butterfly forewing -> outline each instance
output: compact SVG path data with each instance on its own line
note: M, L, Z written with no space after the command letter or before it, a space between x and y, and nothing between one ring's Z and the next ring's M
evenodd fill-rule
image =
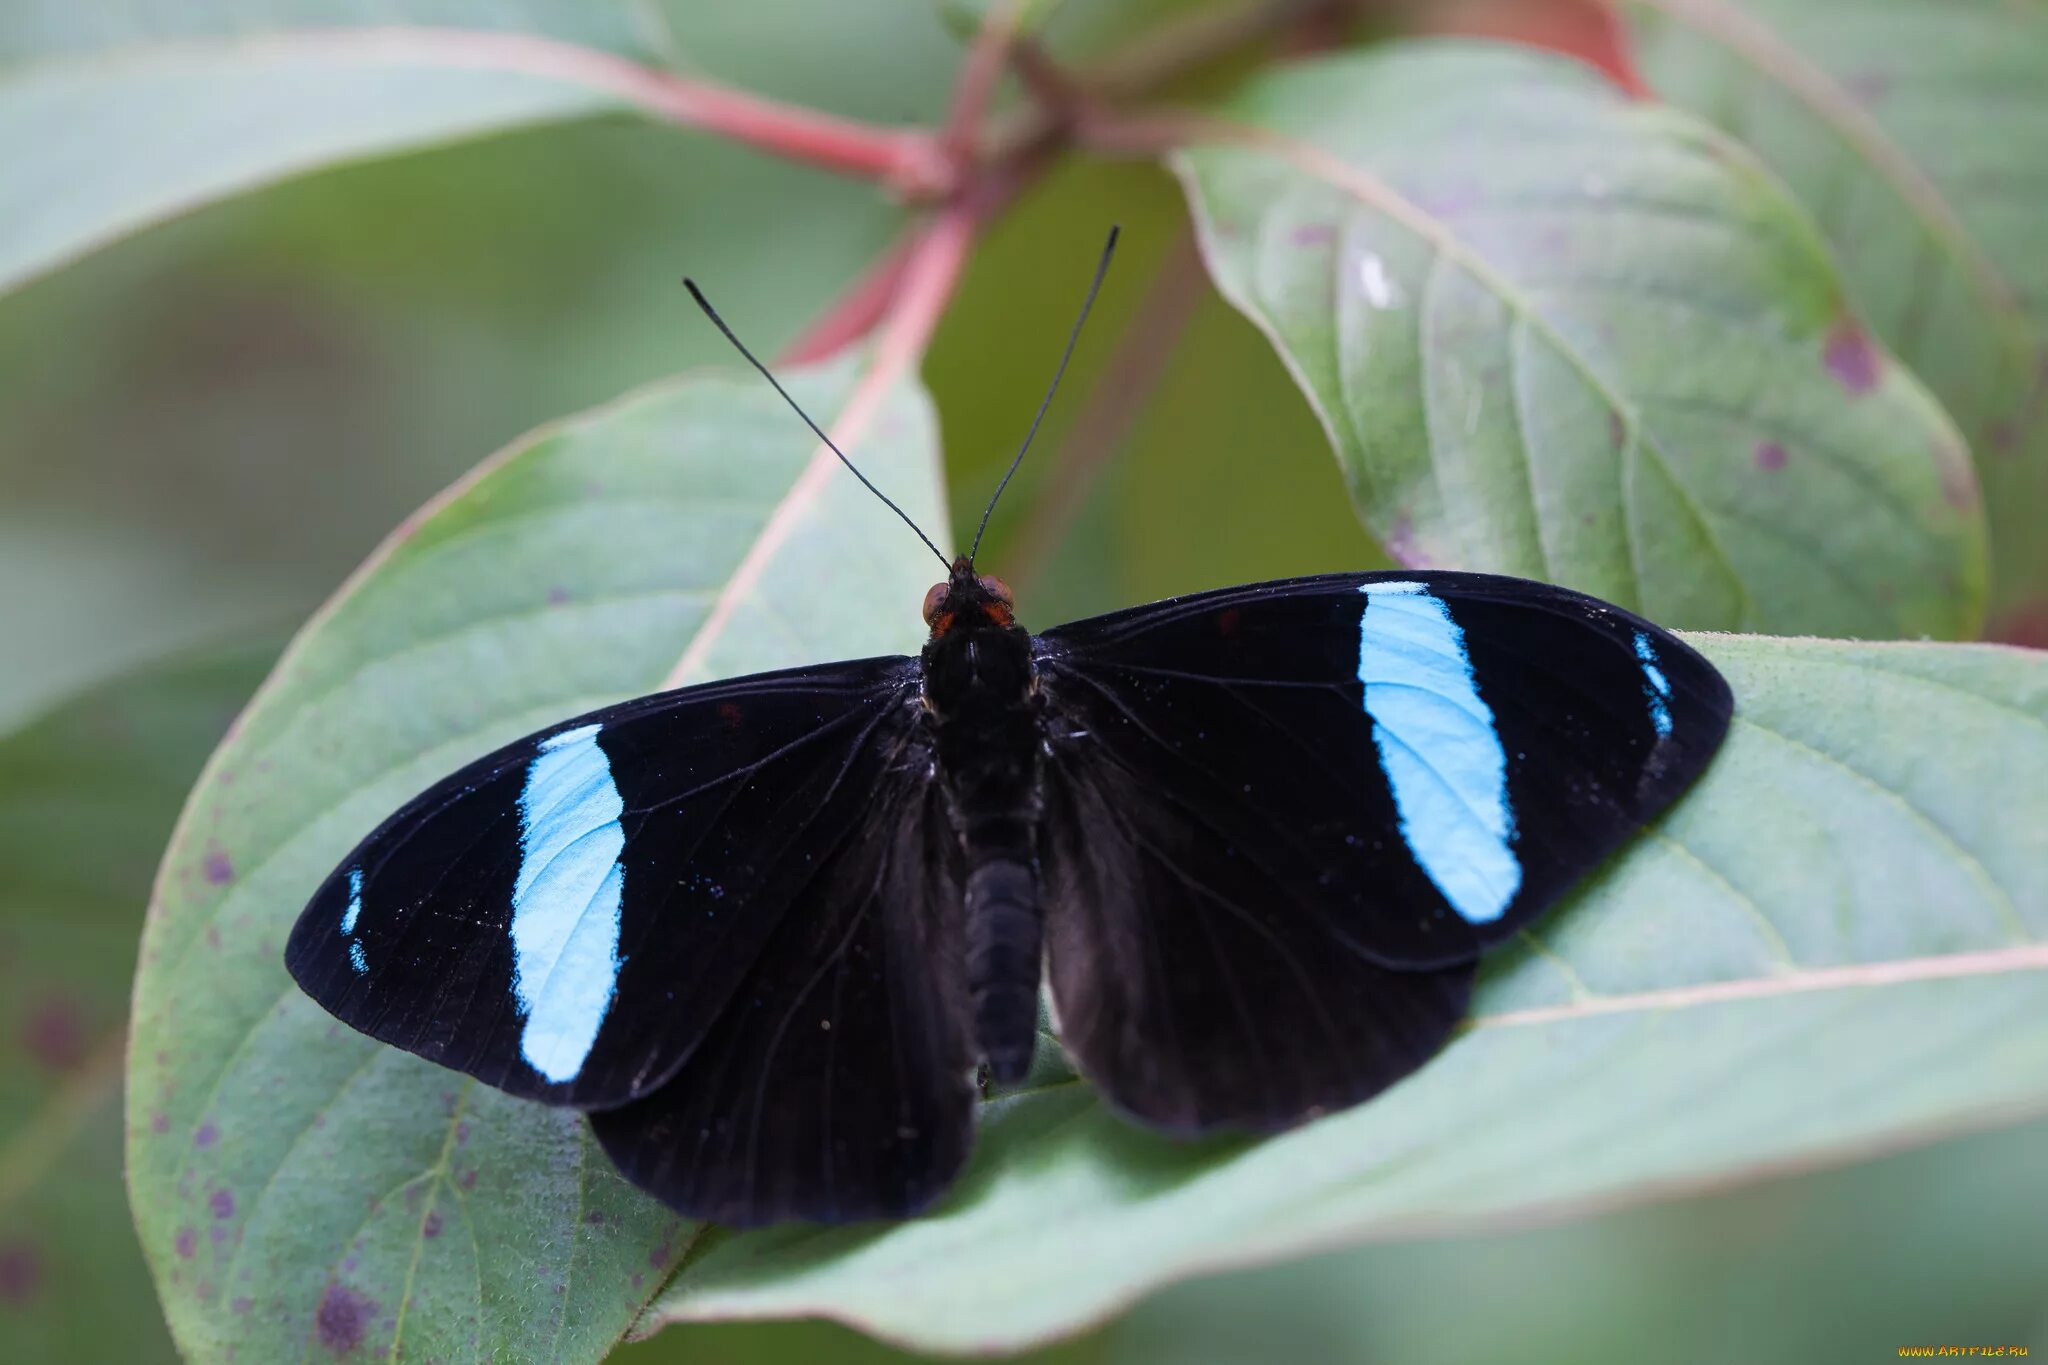
M882 659L761 676L640 699L554 727L490 755L423 793L363 841L326 882L293 929L286 964L306 992L354 1028L522 1096L588 1108L622 1104L654 1089L685 1060L739 990L782 919L810 904L818 864L871 821L870 797L883 772L929 773L929 756L915 753L916 668L908 659Z
M1066 1045L1123 1109L1175 1127L1276 1127L1363 1098L1420 1064L1461 1018L1472 961L1531 921L1681 792L1711 757L1729 722L1730 694L1711 666L1671 634L1607 604L1549 586L1476 574L1339 575L1261 584L1162 603L1050 630L1038 642L1050 758L1045 836L1051 981Z

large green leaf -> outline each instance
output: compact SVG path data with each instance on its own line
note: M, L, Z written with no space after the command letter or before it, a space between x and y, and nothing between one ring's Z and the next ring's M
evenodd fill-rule
M1776 182L1734 144L1687 114L1631 102L1576 62L1505 46L1439 40L1309 63L1262 77L1220 111L1240 132L1196 129L1201 145L1177 155L1212 270L1224 292L1273 337L1325 424L1365 522L1403 562L1503 570L1569 583L1681 626L1866 636L1970 634L1984 591L1982 515L1964 444L1936 403L1848 314L1823 241Z
M127 1221L121 1192L119 1087L122 1033L139 923L154 865L185 790L272 654L251 649L159 666L86 693L0 739L0 991L7 1037L0 1049L0 1332L10 1362L174 1360L171 1345L149 1303L147 1276Z
M689 1230L613 1175L576 1115L528 1105L350 1033L295 990L278 957L289 925L321 875L394 804L468 758L549 720L657 686L686 652L691 674L741 671L917 644L917 602L937 568L914 538L825 456L759 380L703 376L661 386L517 444L406 525L296 641L203 775L162 865L138 974L128 1099L128 1158L135 1217L178 1343L191 1359L286 1360L348 1351L596 1359L621 1335L684 1251ZM866 425L864 467L941 537L934 428L922 394L899 382ZM847 364L792 376L792 387L823 421L841 409L859 370Z
M1176 1276L1339 1244L1505 1225L1879 1149L2048 1107L2048 788L2048 655L2002 648L1696 636L1735 687L1739 717L1724 751L1694 794L1483 980L1472 1028L1420 1074L1376 1101L1267 1142L1175 1146L1111 1117L1081 1083L1059 1084L990 1105L963 1192L936 1216L885 1229L787 1230L711 1240L654 1308L648 1322L826 1314L925 1348L1013 1347L1087 1323Z
M51 0L0 7L0 143L9 165L0 183L0 289L9 288L112 240L207 201L324 165L441 144L515 127L645 104L663 111L674 89L648 89L645 72L673 71L889 122L935 116L942 107L955 47L928 6L915 0L848 0L822 11L807 0L765 0L743 7L545 0L135 0L114 9ZM844 60L849 43L862 46L862 61Z
M61 264L109 240L209 200L324 164L450 141L537 121L578 116L621 103L614 95L492 55L494 34L543 17L538 7L511 0L420 0L372 8L349 0L306 0L292 5L147 3L123 7L124 18L57 0L31 0L0 15L0 146L8 150L8 174L0 180L0 290ZM557 36L622 45L631 30L610 6L553 7ZM468 38L345 31L346 24L453 23L472 25Z
M1632 0L1641 62L1659 93L1707 117L1754 147L1802 199L1831 241L1858 310L1945 403L1974 444L1991 522L1997 627L2048 643L2048 538L2038 533L2048 503L2048 218L2048 8L2036 0Z
M2048 1350L2041 1291L2048 1280L2048 1122L2036 1121L1861 1163L1510 1234L1382 1244L1169 1288L1105 1331L1107 1361L1254 1365L1258 1362L1512 1362L1516 1365L1707 1365L1711 1362L1855 1362L1897 1359L1901 1344L1996 1341Z
M1885 1157L1514 1232L1383 1243L1171 1285L1104 1328L1022 1356L1031 1365L1265 1365L1269 1362L1514 1362L1518 1365L1629 1365L1633 1362L1838 1361L1890 1358L1901 1342L1982 1341L2048 1345L2039 1292L2048 1279L2048 1224L2038 1216L2048 1193L2048 1121L2036 1120ZM654 1336L614 1354L619 1365L812 1365L899 1365L929 1357L900 1353L825 1321L703 1323Z

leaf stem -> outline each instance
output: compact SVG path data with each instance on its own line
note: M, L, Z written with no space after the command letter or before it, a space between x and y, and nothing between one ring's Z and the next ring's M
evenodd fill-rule
M1018 43L1014 51L1018 68L1035 97L1031 104L989 124L981 143L983 164L1006 164L1032 152L1051 149L1064 142L1073 124L1101 105L1145 96L1274 33L1313 23L1320 17L1349 10L1348 0L1250 0L1205 8L1154 31L1115 54L1070 73L1059 69L1034 43Z
M1016 39L1021 0L993 0L967 54L955 86L941 143L958 161L970 159L994 94L1007 65Z
M955 287L981 220L980 204L962 198L942 209L912 247L881 329L871 361L828 428L834 442L844 450L855 446L899 379L916 365ZM735 616L753 595L759 579L840 468L838 457L822 443L772 512L662 686L667 689L699 680L710 652Z
M307 36L310 43L377 59L471 69L520 72L602 91L669 122L705 131L794 160L884 182L907 197L937 198L954 187L957 167L931 130L874 125L774 100L712 82L683 76L593 48L530 34L405 26L388 26L351 30L326 30Z
M1164 263L1155 273L1103 371L1104 376L1060 442L1058 459L1040 482L1044 491L1035 499L1006 556L1005 575L1025 595L1040 578L1088 500L1100 474L1129 435L1145 403L1160 382L1174 354L1175 344L1204 294L1202 266L1191 231L1184 225L1175 237Z

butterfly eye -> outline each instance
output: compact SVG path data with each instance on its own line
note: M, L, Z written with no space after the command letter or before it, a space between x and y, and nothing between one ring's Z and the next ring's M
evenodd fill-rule
M933 585L926 594L922 609L922 617L928 626L932 624L947 595L949 584L942 582Z
M1013 596L1007 585L999 578L993 575L981 575L978 579L979 585L988 593L1006 605L1014 606Z

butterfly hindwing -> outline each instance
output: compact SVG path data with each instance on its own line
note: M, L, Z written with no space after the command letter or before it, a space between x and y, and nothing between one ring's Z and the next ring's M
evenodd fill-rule
M627 1106L590 1115L594 1132L622 1174L694 1217L747 1227L792 1218L836 1222L917 1212L946 1188L967 1156L972 1134L972 1057L963 973L959 849L933 787L901 769L885 774L868 790L873 816L820 858L813 897L802 913L785 916L746 982L689 1060L658 1091Z
M1047 945L1051 983L1061 1043L1115 1106L1152 1127L1187 1135L1220 1127L1269 1132L1364 1099L1419 1066L1439 1048L1465 1013L1474 969L1470 962L1421 971L1392 970L1362 956L1300 905L1275 895L1261 868L1180 812L1152 798L1145 777L1119 765L1071 760L1071 750L1049 776L1046 818Z
M1338 575L1261 584L1164 602L1054 629L1040 637L1038 662L1048 721L1047 909L1051 983L1066 1045L1122 1108L1173 1128L1274 1127L1364 1098L1424 1061L1462 1016L1473 960L1538 916L1669 802L1705 767L1729 723L1730 694L1711 666L1671 634L1605 603L1546 585L1468 573Z
M817 868L873 821L872 794L887 773L908 772L922 785L931 765L918 746L915 664L907 659L880 659L748 678L637 699L554 727L497 751L421 794L362 842L324 884L293 929L286 964L306 992L350 1026L518 1095L587 1109L620 1105L658 1088L712 1029L785 919L817 914Z

